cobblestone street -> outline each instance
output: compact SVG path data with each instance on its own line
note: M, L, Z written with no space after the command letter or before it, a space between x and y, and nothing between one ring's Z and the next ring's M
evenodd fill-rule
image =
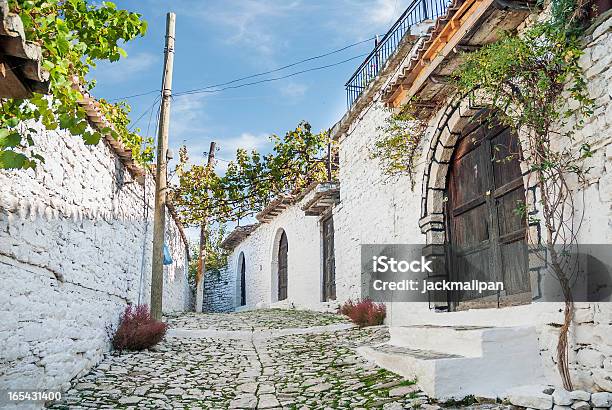
M401 408L405 405L417 404L419 394L415 386L394 374L378 368L359 357L354 351L356 346L381 342L387 338L387 331L384 327L360 329L351 326L339 315L321 314L299 311L260 310L250 312L227 314L187 314L167 319L171 327L165 340L152 351L116 353L107 355L99 365L76 383L64 397L63 401L51 407L56 409L93 408L257 408L261 409L276 408Z

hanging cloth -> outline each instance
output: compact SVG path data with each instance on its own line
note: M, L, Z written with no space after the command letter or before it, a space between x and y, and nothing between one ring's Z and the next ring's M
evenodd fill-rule
M163 247L163 265L171 265L173 262L168 245L164 242Z

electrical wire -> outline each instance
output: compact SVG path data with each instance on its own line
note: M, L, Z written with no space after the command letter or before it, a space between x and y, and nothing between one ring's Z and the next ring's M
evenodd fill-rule
M114 98L109 100L110 101L116 101L126 99L135 98L137 97L149 95L153 93L158 93L162 91L158 89L156 90L152 90L150 91L132 95Z
M300 64L318 59L329 56L348 49L361 44L371 41L375 39L375 37L371 37L371 38L355 43L346 46L323 54L312 57L307 58L294 63L288 64L268 71L255 74L243 77L226 82L186 91L181 93L193 91L207 90L212 88L223 87L234 83L261 76L274 73Z
M300 60L271 70L250 75L224 82L190 90L186 90L185 92L199 90L207 90L213 88L226 86L234 83L261 76L274 73L300 64L329 56L335 54L364 43L374 40L375 36L365 40L359 41L329 52ZM116 101L118 100L134 98L151 94L156 92L160 92L160 90L152 90L146 92L120 97L109 100L110 101Z
M157 96L154 100L152 104L133 122L131 124L129 128L128 129L129 131L133 131L133 130L137 124L148 112L154 108L154 107L159 101L161 97Z
M205 93L216 93L227 90L231 89L235 89L258 84L275 81L292 77L301 74L309 72L316 71L332 67L369 55L369 53L364 53L338 62L322 66L314 67L309 69L303 70L279 77L275 77L261 80L248 83L238 84L240 85L229 86L212 90L208 89L198 89L175 93L173 96L178 97L188 95L198 94Z

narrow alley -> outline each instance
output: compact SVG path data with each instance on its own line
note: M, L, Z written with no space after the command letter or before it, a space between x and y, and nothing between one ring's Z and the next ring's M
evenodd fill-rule
M428 408L427 398L413 383L368 362L355 352L355 347L384 342L389 336L385 326L358 329L339 315L290 310L268 309L229 314L204 314L188 313L167 318L171 327L165 340L152 350L139 352L109 353L102 362L68 391L62 402L54 405L54 409L97 408L190 408L223 409L227 408L262 409L280 408L301 409L346 408L379 408L390 409L412 407Z

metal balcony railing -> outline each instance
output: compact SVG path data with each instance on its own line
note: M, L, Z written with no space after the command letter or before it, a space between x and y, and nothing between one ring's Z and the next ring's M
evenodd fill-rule
M405 34L410 32L410 28L415 25L429 19L434 20L445 13L449 5L450 0L413 0L404 12L387 33L381 40L376 42L374 50L367 56L365 60L358 68L347 82L345 86L347 93L347 103L349 109L369 84L378 74L387 61L395 52Z

